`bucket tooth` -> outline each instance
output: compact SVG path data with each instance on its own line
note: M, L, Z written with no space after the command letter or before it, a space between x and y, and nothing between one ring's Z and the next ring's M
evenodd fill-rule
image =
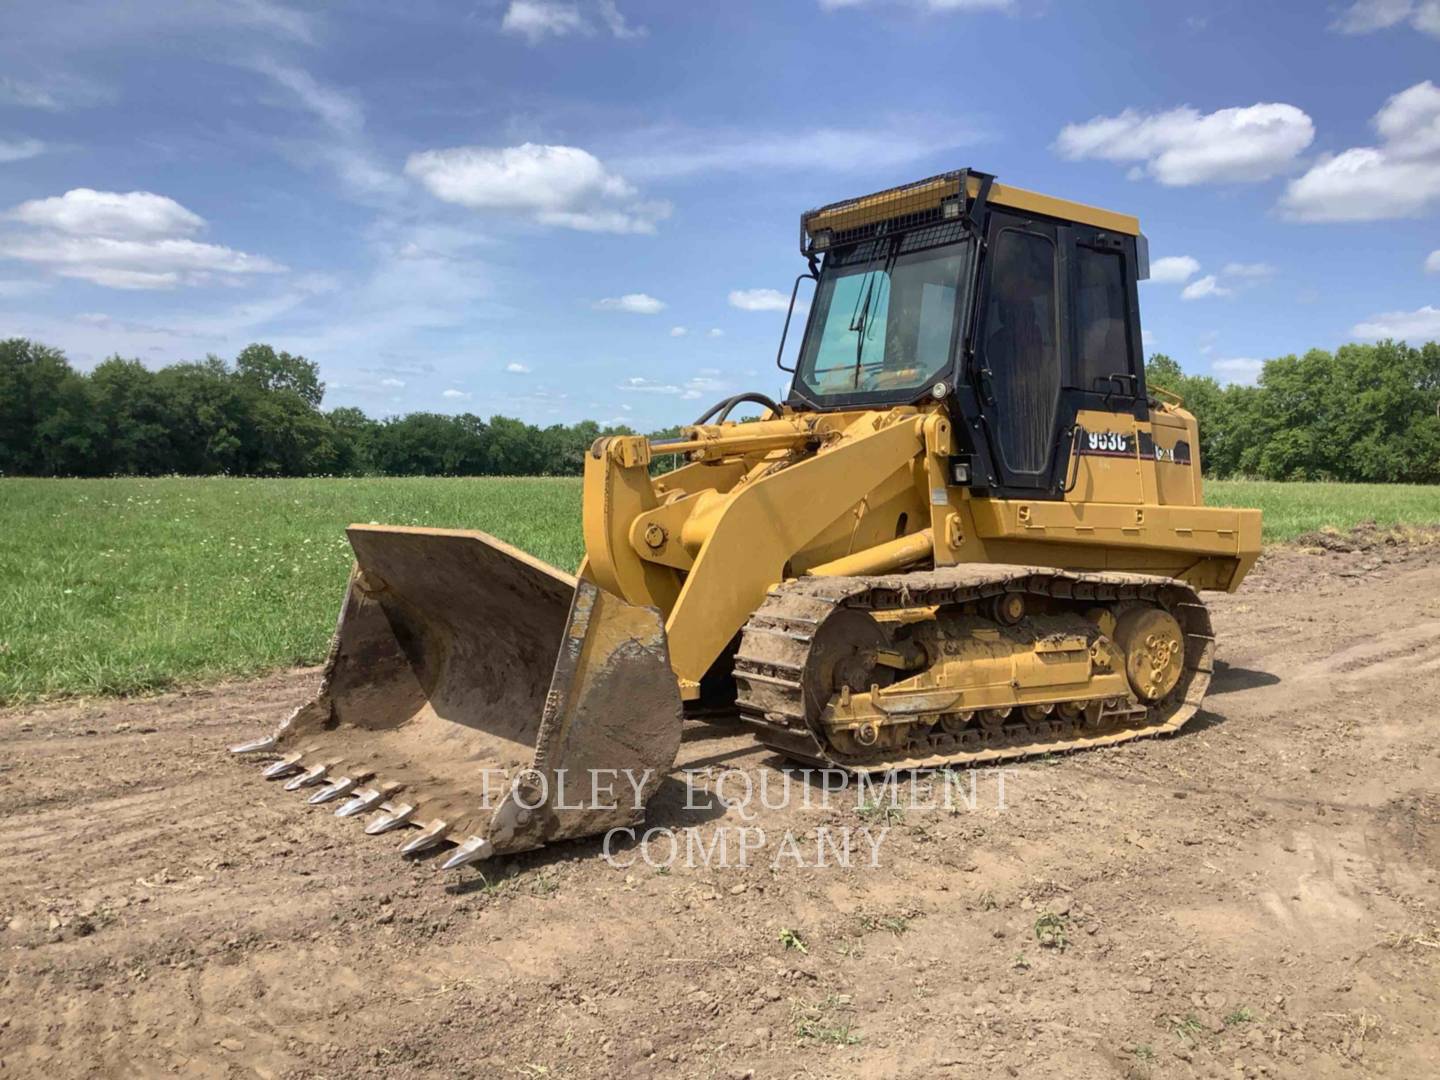
M348 777L340 777L312 796L308 800L309 804L316 805L324 803L347 794L357 786L359 781Z
M388 813L370 822L364 830L366 834L375 835L406 824L414 814L416 807L406 804L394 804Z
M438 820L425 827L421 833L403 843L399 850L402 855L408 855L426 850L441 843L444 839L448 824L442 820Z
M489 840L483 837L472 836L458 846L442 865L443 870L455 869L468 863L489 857L493 850Z
M368 788L359 789L350 800L339 808L336 812L336 817L347 817L356 815L378 807L397 789L397 785L386 785L380 789Z
M268 780L283 777L301 768L300 763L303 756L303 752L295 752L284 757L266 767L262 773L262 777Z
M300 775L291 779L283 786L286 791L293 791L322 782L332 764L322 763L307 770Z
M264 737L229 747L230 752L238 755L273 750L278 743L278 737L274 735Z

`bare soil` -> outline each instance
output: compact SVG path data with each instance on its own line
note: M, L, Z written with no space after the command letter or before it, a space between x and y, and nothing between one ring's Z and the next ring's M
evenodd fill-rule
M770 778L772 809L731 807L676 780L663 790L649 823L728 846L731 865L650 867L626 844L608 862L598 840L443 874L435 859L402 860L397 833L378 837L258 778L256 763L227 756L226 744L263 733L314 688L314 670L145 700L87 702L0 713L0 1076L380 1076L1347 1077L1436 1075L1440 1037L1440 545L1364 534L1270 552L1239 594L1214 599L1222 662L1205 709L1179 736L1020 765L1006 771L1003 808L994 773L977 772L975 806L860 809L853 789L820 801L815 784L791 775L791 805L780 806L780 762L739 735L697 725L682 748L681 764L698 769ZM817 826L885 831L874 869L862 844L850 866L815 866ZM738 828L764 829L766 844L735 866ZM932 805L948 781L930 778L905 791Z

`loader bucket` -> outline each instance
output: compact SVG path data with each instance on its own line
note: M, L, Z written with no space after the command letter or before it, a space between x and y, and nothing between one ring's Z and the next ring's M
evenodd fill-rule
M681 704L659 612L626 602L582 577L578 580L479 531L353 526L347 531L356 558L319 693L282 723L275 736L233 749L281 754L264 772L321 803L349 795L337 812L343 816L376 809L367 833L415 825L400 850L414 852L449 841L458 845L445 867L634 824L673 762L680 740Z

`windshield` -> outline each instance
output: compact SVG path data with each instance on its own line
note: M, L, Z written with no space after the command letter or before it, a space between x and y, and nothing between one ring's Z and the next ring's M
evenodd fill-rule
M808 396L820 397L913 390L927 385L949 365L962 275L969 258L969 243L952 244L897 255L901 238L870 242L836 252L826 263L815 298L816 307L801 354L797 380Z

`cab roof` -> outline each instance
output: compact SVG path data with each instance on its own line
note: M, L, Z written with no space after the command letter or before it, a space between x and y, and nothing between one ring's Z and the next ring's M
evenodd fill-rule
M948 200L954 202L963 180L969 200L978 196L985 176L968 169L945 173L908 184L827 205L802 214L802 248L806 247L805 239L825 230L838 234L883 221L911 218L932 218ZM989 204L1087 225L1132 236L1140 236L1140 225L1136 217L995 182L990 187L987 199Z

